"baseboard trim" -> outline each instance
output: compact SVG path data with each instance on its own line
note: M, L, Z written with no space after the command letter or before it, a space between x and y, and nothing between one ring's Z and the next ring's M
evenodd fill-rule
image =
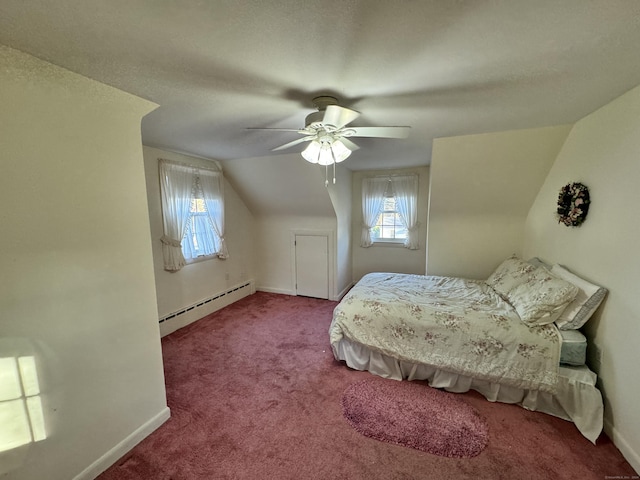
M140 442L158 428L170 418L170 411L169 407L165 407L162 411L150 419L98 459L90 465L72 480L93 480L116 462Z
M349 290L353 287L354 283L350 283L338 294L337 298L335 298L336 301L340 301Z
M250 280L233 286L221 291L216 294L170 314L165 315L159 319L159 325L161 337L168 335L173 332L188 325L245 297L255 293L254 284L254 280Z
M295 291L289 290L272 288L268 287L261 286L257 286L255 290L270 293L282 294L294 296L296 295Z
M610 438L625 458L638 474L640 474L640 454L634 450L631 446L615 427L611 423L608 419L605 418L604 423L604 428L605 432Z

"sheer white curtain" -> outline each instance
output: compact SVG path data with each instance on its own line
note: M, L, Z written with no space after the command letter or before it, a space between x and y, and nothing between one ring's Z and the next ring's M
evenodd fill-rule
M195 173L191 167L160 159L159 164L159 171L161 187L161 196L163 215L164 234L161 238L164 261L164 269L170 271L180 270L186 264L181 247L181 242L186 232L190 215L190 208L194 185Z
M375 227L376 221L383 203L386 189L389 181L388 177L373 177L369 178L364 178L362 184L362 200L363 220L361 240L360 244L363 248L372 246L371 229Z
M182 249L185 260L193 259L202 256L214 255L219 250L219 241L217 236L211 226L207 213L192 215L189 224L192 230L188 230L186 235L182 242ZM193 239L195 236L195 243Z
M414 175L404 175L402 176L395 176L391 178L396 204L396 209L407 229L407 237L403 245L408 249L415 250L419 248L419 225L417 219L418 176Z
M224 188L222 172L217 172L209 170L201 170L199 174L200 185L202 189L203 197L211 225L219 239L218 250L214 253L221 259L229 258L225 240L224 197Z

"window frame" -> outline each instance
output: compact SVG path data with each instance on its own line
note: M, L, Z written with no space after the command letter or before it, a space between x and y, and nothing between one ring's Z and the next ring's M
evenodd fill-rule
M376 220L376 227L381 216L385 213L391 213L397 216L399 215L396 205L396 198L394 194L389 192L385 192L385 200L381 205L381 209ZM376 244L388 246L403 246L406 239L406 235L404 238L396 237L391 238L387 237L378 237L372 238L372 244L376 245ZM394 204L395 210L385 210L385 202L389 198L394 199ZM395 233L397 229L397 225L402 225L406 230L406 226L399 224L394 224L393 228ZM402 221L400 218L399 220L401 223Z
M199 180L199 176L196 176L196 187L193 189L191 199L192 205L195 205L196 211L194 212L190 210L190 214L187 222L191 224L194 220L194 216L205 217L205 223L216 240L216 245L220 244L221 240L212 225L210 220L201 186ZM204 261L219 257L216 251L209 254L203 254L195 257L187 258L185 255L184 247L181 247L184 258L187 265ZM189 226L181 242L192 241L189 237L191 234L191 229ZM203 211L198 211L198 201L202 202Z

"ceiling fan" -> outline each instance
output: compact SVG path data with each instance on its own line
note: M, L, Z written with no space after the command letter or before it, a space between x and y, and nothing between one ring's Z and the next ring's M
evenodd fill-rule
M313 105L319 110L308 115L305 120L305 127L300 129L270 128L254 128L252 129L294 132L304 136L275 148L271 151L280 151L306 142L310 142L306 149L302 152L302 156L309 162L327 166L343 161L355 150L359 148L350 138L354 137L405 138L409 135L410 127L406 126L364 127L353 127L348 125L360 116L359 112L338 105L338 100L331 96L318 96L313 99Z

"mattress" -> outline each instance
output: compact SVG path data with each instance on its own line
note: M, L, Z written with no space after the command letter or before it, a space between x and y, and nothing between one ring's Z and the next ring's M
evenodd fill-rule
M580 366L585 364L586 360L587 339L579 330L559 330L562 338L560 360L560 365L565 365Z
M335 308L329 334L332 345L345 337L373 349L404 361L434 366L457 374L526 389L555 392L558 368L560 362L560 336L554 325L530 326L523 322L514 307L506 301L486 282L459 278L377 272L366 274L345 296Z

